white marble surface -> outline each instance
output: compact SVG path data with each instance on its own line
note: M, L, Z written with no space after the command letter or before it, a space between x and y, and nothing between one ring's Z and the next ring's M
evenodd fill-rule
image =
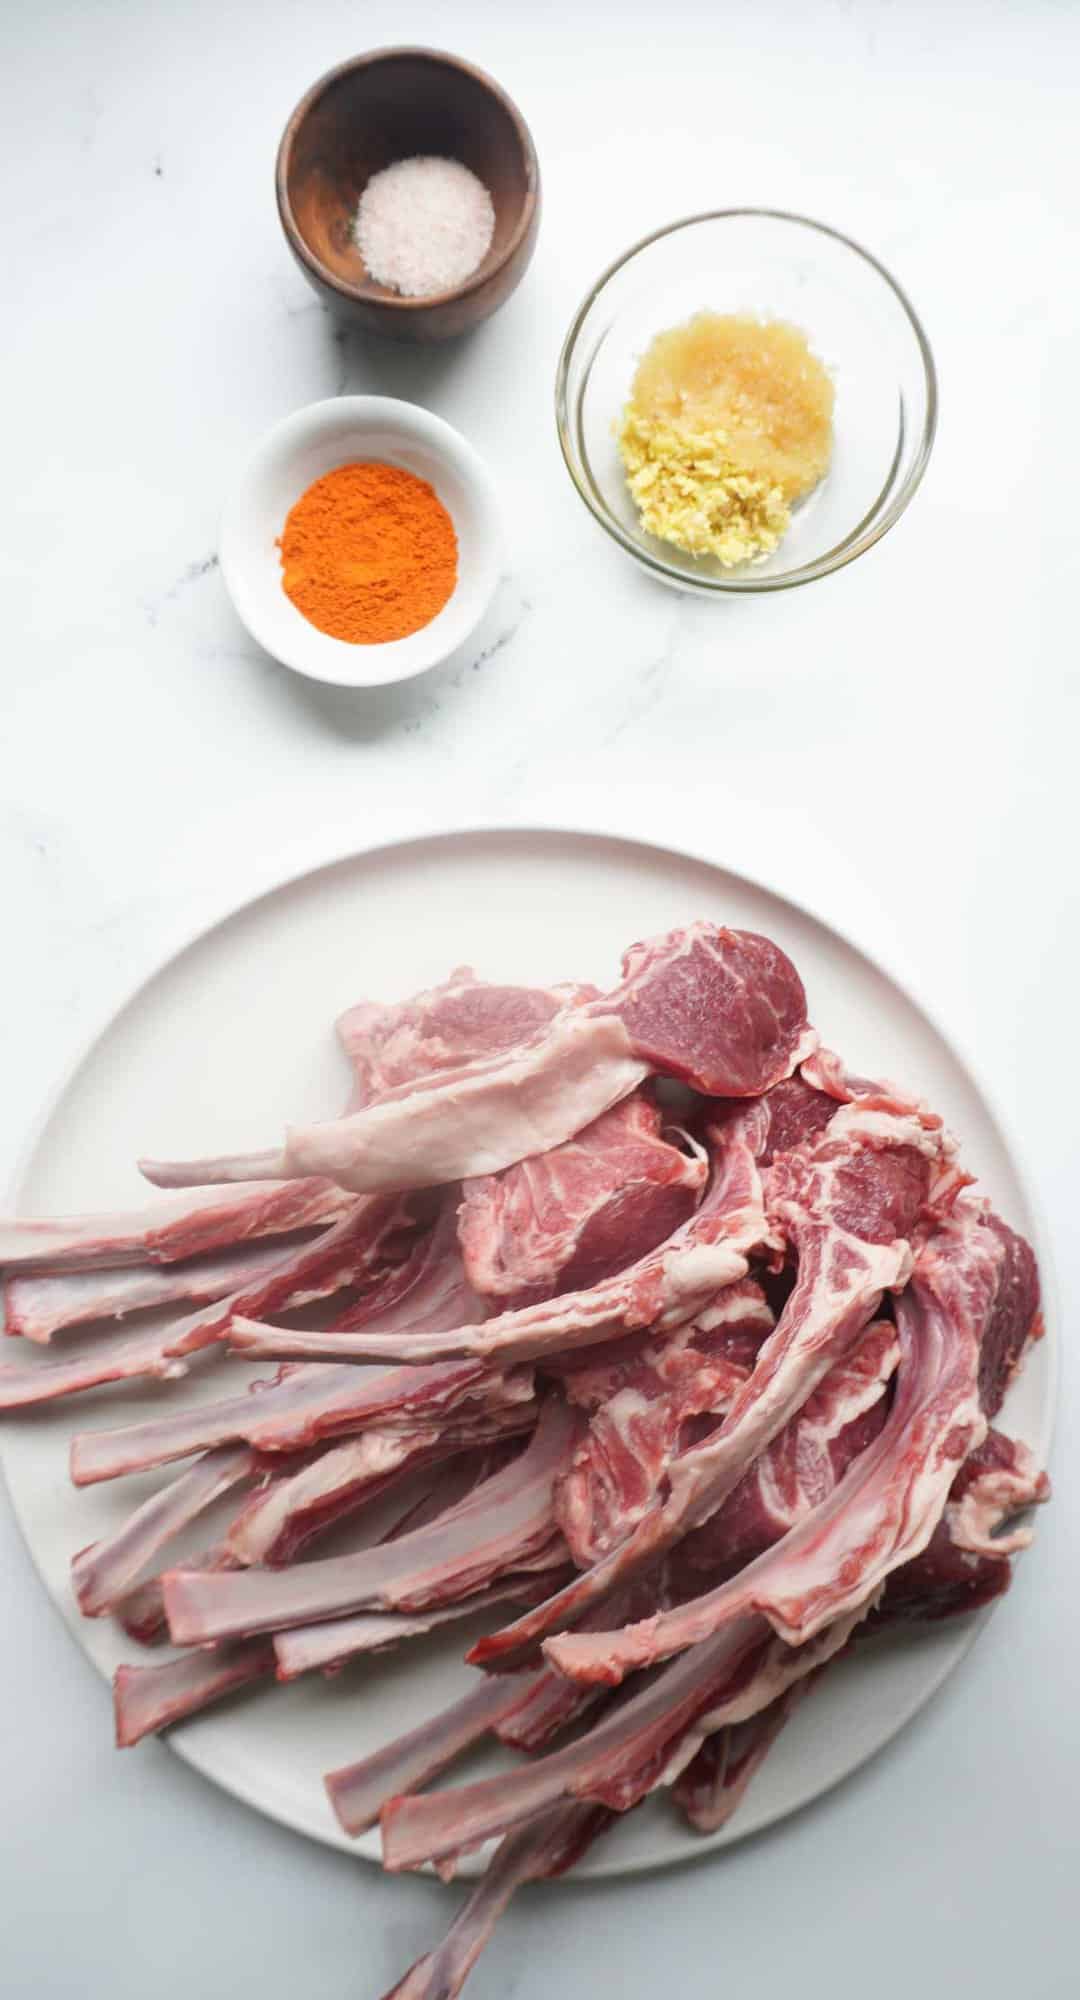
M5 951L1 1168L10 1173L41 1098L100 1019L184 924L246 895L298 861L400 831L495 819L607 825L692 843L785 886L903 967L996 1086L1050 1214L1066 1306L1078 1291L1072 1025L1077 990L1075 552L1077 90L1080 17L1064 6L765 0L751 9L581 1L565 16L476 0L430 5L69 5L46 0L3 15L7 411L0 815ZM871 1767L810 1813L712 1864L643 1883L526 1896L468 1989L475 1996L684 1992L734 1975L741 1990L897 2000L915 1990L1048 2000L1074 1993L1079 1528L1069 1453L1079 1444L1076 1376L1067 1354L1054 1509L989 1634L932 1709ZM795 207L849 229L894 267L924 315L940 364L944 418L928 478L908 516L880 548L834 579L770 600L703 606L648 585L597 532L568 487L553 433L550 386L560 335L587 281L635 235L693 207L742 202ZM453 1900L434 1883L390 1882L265 1823L208 1788L158 1745L115 1757L104 1688L62 1634L2 1514L0 1983L10 1996L376 1995L441 1928ZM349 388L420 399L470 434L503 484L512 564L480 651L415 684L366 696L307 686L257 653L230 613L213 560L219 504L234 467L264 427L298 404ZM284 117L312 77L358 48L408 37L454 47L492 69L523 104L542 156L546 207L536 261L511 304L468 344L414 355L338 339L286 255L272 202L272 158Z

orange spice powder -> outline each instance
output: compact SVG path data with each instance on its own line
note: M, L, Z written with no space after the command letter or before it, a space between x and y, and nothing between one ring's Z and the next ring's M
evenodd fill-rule
M403 638L426 626L449 600L457 579L457 541L452 519L428 482L401 468L380 462L358 462L339 466L314 482L291 508L279 541L285 593L307 619L325 634L356 644L378 644Z

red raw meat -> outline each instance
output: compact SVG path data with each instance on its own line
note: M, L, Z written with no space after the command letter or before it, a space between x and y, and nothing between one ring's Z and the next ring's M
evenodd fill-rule
M956 1547L945 1520L940 1521L923 1552L889 1577L880 1605L867 1625L868 1632L895 1622L909 1620L937 1622L942 1619L979 1610L1007 1591L1012 1577L1009 1559L978 1556Z
M667 1335L642 1336L620 1343L618 1356L604 1349L599 1359L565 1375L567 1395L579 1406L591 1409L590 1424L558 1489L556 1511L575 1562L585 1568L610 1551L637 1524L656 1497L694 1419L709 1416L718 1422L749 1375L747 1349L753 1354L774 1323L760 1287L749 1278L722 1291L697 1319Z
M979 1391L983 1407L990 1418L997 1415L1029 1343L1043 1336L1038 1273L1033 1251L1025 1240L988 1210L987 1224L998 1236L1003 1248L1003 1262L993 1320L983 1341L980 1360Z
M806 1080L807 1063L799 1071L775 1085L761 1102L768 1116L768 1123L758 1157L760 1167L765 1170L778 1155L803 1147L820 1137L837 1111L839 1100Z
M657 1073L679 1077L706 1095L743 1098L755 1097L792 1072L817 1043L808 1027L805 990L789 958L771 940L759 935L698 922L678 931L632 946L623 959L623 984L602 1005L610 1006L626 1027L635 1051Z
M852 1072L810 1030L799 976L779 948L759 936L700 922L630 949L616 989L494 987L464 972L396 1007L360 1002L337 1025L354 1077L346 1116L289 1133L280 1151L147 1169L164 1186L246 1178L245 1188L187 1194L144 1214L0 1228L0 1259L38 1274L7 1281L8 1328L45 1342L57 1328L188 1299L199 1309L166 1329L92 1340L0 1368L0 1409L135 1375L178 1375L206 1347L283 1360L276 1376L209 1404L74 1441L72 1475L84 1484L202 1453L73 1566L80 1604L152 1642L166 1617L184 1658L116 1676L117 1740L127 1743L271 1672L289 1680L511 1602L520 1613L468 1656L498 1672L407 1736L328 1778L341 1823L354 1833L381 1816L388 1867L434 1863L443 1875L492 1835L503 1843L445 1942L394 1989L403 2000L452 2000L518 1882L566 1867L601 1827L663 1785L698 1829L724 1825L795 1704L854 1639L896 1620L968 1611L1000 1594L1049 1484L1026 1447L988 1427L1041 1321L1033 1253L967 1186L940 1118L891 1084ZM417 1793L483 1734L533 1754L531 1763L457 1791ZM241 1480L226 1539L155 1577L166 1540ZM280 1570L313 1535L363 1508L344 1554ZM337 1292L345 1296L304 1331L267 1322ZM373 1501L400 1479L413 1490L390 1529ZM251 1249L249 1239L314 1229L319 1239ZM693 1135L662 1130L660 1107L678 1104Z
M955 1548L1001 1560L1029 1547L1033 1536L1027 1524L1017 1524L1004 1531L1023 1512L1050 1499L1049 1476L1038 1467L1032 1453L1024 1445L992 1428L981 1445L971 1452L952 1484L945 1519Z
M485 1297L519 1305L571 1289L583 1289L616 1273L663 1242L693 1213L708 1175L705 1153L683 1151L662 1137L660 1109L642 1092L636 1092L562 1145L493 1175L466 1182L458 1223L467 1276L474 1290Z

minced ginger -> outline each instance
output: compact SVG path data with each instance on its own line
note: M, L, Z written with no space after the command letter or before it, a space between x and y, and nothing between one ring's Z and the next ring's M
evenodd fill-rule
M774 551L789 526L791 505L817 484L830 464L834 386L800 330L784 322L701 311L685 324L657 335L639 364L618 435L630 490L647 531L696 555L711 554L728 568Z

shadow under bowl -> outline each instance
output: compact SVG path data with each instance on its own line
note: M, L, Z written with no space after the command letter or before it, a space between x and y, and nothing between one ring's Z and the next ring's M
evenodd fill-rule
M348 62L325 75L310 89L290 118L279 148L275 178L279 213L289 247L313 288L344 318L364 331L406 341L431 343L468 332L495 311L513 292L532 257L540 216L539 168L530 131L516 106L491 77L452 56L426 48L378 49ZM393 162L416 155L436 155L459 160L487 186L496 213L492 245L474 275L454 290L418 299L404 297L370 277L354 238L353 226L360 195L371 177Z

